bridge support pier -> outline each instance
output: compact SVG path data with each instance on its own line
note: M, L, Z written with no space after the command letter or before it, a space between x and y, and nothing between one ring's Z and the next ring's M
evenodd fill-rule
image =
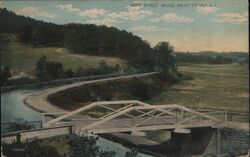
M221 140L222 140L221 136L221 132L218 128L216 131L216 155L221 155L222 151L222 144Z
M74 134L75 133L75 129L73 124L72 126L69 127L69 134Z

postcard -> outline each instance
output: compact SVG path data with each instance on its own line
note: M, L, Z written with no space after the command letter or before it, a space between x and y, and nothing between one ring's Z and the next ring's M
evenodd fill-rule
M1 94L1 157L185 157L248 157L250 153L249 136L249 41L248 1L244 0L109 0L52 0L46 1L34 0L0 0Z

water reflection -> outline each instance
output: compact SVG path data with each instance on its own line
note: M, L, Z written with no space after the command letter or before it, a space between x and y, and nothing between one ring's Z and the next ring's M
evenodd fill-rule
M1 123L12 122L14 122L17 118L21 118L27 121L36 121L41 119L40 113L36 112L25 105L23 101L25 98L26 97L32 93L32 91L10 91L12 92L2 93L1 96Z

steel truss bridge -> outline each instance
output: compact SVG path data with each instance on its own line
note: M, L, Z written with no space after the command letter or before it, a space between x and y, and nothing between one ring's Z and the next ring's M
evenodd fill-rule
M191 128L204 127L213 127L225 121L227 116L224 114L222 120L214 116L210 115L212 113L206 113L198 112L192 109L183 106L172 104L174 105L152 105L136 100L125 100L123 101L109 101L95 102L70 112L61 113L42 113L42 123L43 127L50 127L61 126L71 124L75 125L74 131L79 134L96 134L118 132L139 132L149 130L157 130L166 129L179 131ZM52 116L57 117L46 121L48 115Z

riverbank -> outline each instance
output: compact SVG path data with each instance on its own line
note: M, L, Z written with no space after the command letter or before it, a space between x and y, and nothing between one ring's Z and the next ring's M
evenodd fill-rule
M108 78L93 80L86 81L82 81L75 83L64 85L62 86L49 88L37 91L30 95L25 99L25 104L30 107L33 108L39 112L43 113L44 112L67 112L67 110L63 109L52 104L48 101L48 96L55 93L68 89L75 87L80 87L84 85L92 84L96 83L107 82L117 80L121 80L133 78L147 77L153 75L157 74L157 72L153 72L149 73L137 74L133 75L123 76Z

